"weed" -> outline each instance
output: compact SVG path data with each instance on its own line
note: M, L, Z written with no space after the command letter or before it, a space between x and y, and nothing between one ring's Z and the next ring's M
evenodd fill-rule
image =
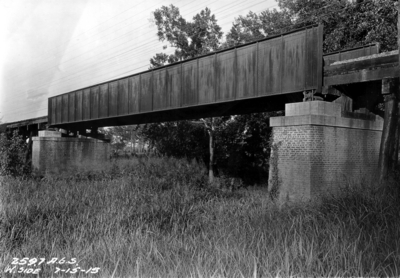
M99 277L248 277L347 276L399 276L400 254L400 204L396 195L379 188L354 187L336 198L322 200L319 206L304 204L280 207L271 202L266 188L240 189L230 191L207 187L207 172L197 164L183 160L159 158L142 158L114 162L101 170L80 173L70 177L58 178L47 176L42 179L23 180L11 177L3 177L0 188L0 249L0 270L4 269L16 257L77 258L81 268L100 267ZM55 266L46 265L41 268L41 277L55 277ZM87 277L81 273L73 277ZM68 277L65 273L56 277Z
M0 133L0 176L25 176L29 174L31 170L30 167L26 161L26 154L28 146L24 141L22 136L18 135L18 131L14 131L14 133Z

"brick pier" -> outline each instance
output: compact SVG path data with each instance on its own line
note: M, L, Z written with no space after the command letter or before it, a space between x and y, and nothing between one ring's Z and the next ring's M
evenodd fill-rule
M321 101L313 101L298 103L286 104L284 117L275 117L270 119L270 124L273 129L272 141L274 146L271 157L269 188L277 191L279 202L295 201L308 201L330 193L334 194L342 185L358 183L362 180L370 180L373 176L377 169L380 143L383 126L383 120L378 116L344 112L341 104ZM367 120L359 118L369 118Z

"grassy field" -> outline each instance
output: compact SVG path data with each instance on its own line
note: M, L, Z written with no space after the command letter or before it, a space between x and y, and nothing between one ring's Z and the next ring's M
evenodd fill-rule
M152 158L117 162L107 166L105 171L80 173L60 179L49 177L28 180L2 178L0 189L0 277L285 277L294 276L343 277L347 276L368 277L400 276L400 201L391 193L363 189L344 193L341 198L322 202L319 206L303 205L279 207L270 201L265 188L240 189L233 192L207 188L206 173L198 165L181 160ZM23 266L25 271L38 269L38 275L16 273ZM65 273L68 268L76 274Z

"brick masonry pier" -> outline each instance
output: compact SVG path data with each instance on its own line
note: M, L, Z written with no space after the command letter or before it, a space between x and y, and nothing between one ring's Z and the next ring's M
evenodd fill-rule
M39 137L33 137L32 156L32 164L33 168L37 173L42 174L46 173L60 175L76 173L83 170L89 170L100 169L103 163L109 158L110 152L110 143L99 140L82 138L61 137L61 133L54 131L39 131Z
M342 104L320 101L311 101L299 103L286 104L285 111L285 116L270 118L270 124L273 129L273 147L270 162L270 170L269 189L276 193L280 203L287 202L308 201L327 194L336 193L341 186L357 183L363 180L370 181L377 169L381 136L383 127L383 121L379 116L347 112L343 112ZM367 120L359 118L369 118Z

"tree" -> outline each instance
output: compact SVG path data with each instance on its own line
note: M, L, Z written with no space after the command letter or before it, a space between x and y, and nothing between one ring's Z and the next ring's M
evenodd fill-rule
M251 41L254 38L261 38L265 36L277 34L313 24L324 24L324 44L323 48L325 53L368 44L378 42L382 52L397 49L400 44L398 32L400 28L395 25L400 21L395 6L396 0L360 0L356 1L342 0L278 0L280 11L275 10L257 15L251 12L245 17L236 18L230 31L227 35L227 47ZM386 102L385 128L382 137L382 143L379 162L381 180L385 179L389 171L394 169L397 165L400 133L400 113L397 117L397 100L400 96L390 96ZM395 90L399 90L398 85Z
M240 16L234 20L233 25L230 30L226 37L226 41L223 47L230 47L238 45L256 40L265 38L265 37L285 32L291 29L292 21L290 17L288 12L285 11L281 12L274 9L271 11L267 10L262 12L258 15L255 13L250 11L248 15L244 16Z
M154 147L160 153L167 156L171 156L179 158L197 159L201 158L206 162L206 157L203 155L207 153L207 134L204 128L194 124L189 121L179 121L175 122L170 122L146 124L140 128L140 135L147 139L150 145Z
M157 33L158 39L163 42L167 41L171 47L175 48L175 52L169 55L164 53L158 53L150 60L151 68L162 66L171 63L188 59L214 51L219 49L221 39L223 34L220 27L217 23L215 16L211 14L211 10L206 8L194 16L192 22L185 20L180 14L179 9L173 5L168 6L163 6L154 12L154 21L157 27L158 32ZM165 50L168 46L164 46Z
M262 12L258 15L251 12L245 17L236 18L230 31L227 35L227 45L231 46L250 41L254 39L282 33L314 24L324 24L324 51L325 53L377 42L381 44L382 51L385 51L397 49L397 13L394 6L395 0L354 1L342 0L278 0L280 11L275 10Z
M278 0L280 10L265 11L258 14L251 12L245 16L240 16L235 19L222 47L229 47L304 27L311 24L323 24L325 36L324 41L324 52L330 52L375 42L379 42L383 51L395 49L397 45L396 39L396 11L393 6L394 0L355 1L343 0ZM207 9L194 18L193 22L188 22L180 16L179 9L171 5L157 10L154 14L156 24L158 28L158 36L161 41L167 41L175 50L174 54L157 53L152 59L151 64L155 67L190 58L218 49L220 28L194 28L194 26L216 25L216 20ZM263 143L266 138L258 137L256 129L251 129L256 123L261 126L267 122L267 118L246 115L230 117L215 133L210 125L216 121L208 121L188 122L189 125L197 124L205 127L209 135L210 150L214 150L214 157L220 164L229 169L244 169L248 165L257 165L256 158L265 159L262 155L265 150L251 147L255 141ZM204 36L208 32L214 32L214 36ZM195 30L199 31L201 35L195 36ZM207 39L211 39L212 43L206 44ZM241 161L246 161L246 165L241 165ZM254 134L249 133L248 130L254 130ZM204 149L204 141L200 144Z
M211 14L211 10L206 8L194 16L192 21L187 21L181 16L178 8L173 5L168 6L163 6L154 12L154 21L158 30L157 35L160 41L167 41L175 50L174 54L157 53L150 61L152 69L166 64L188 59L214 51L218 50L220 46L220 40L222 36L221 28L217 23L215 16ZM166 142L158 136L158 131L164 129L168 125L172 130L167 129L163 136L170 132L169 136L179 134L174 127L186 126L190 130L196 130L195 126L200 124L208 133L209 141L209 160L208 164L209 172L209 182L213 184L214 176L214 153L216 130L218 129L217 124L223 122L222 118L218 119L211 118L209 119L201 119L198 121L170 124L154 124L146 127L146 133L148 138L153 137L150 141L158 147L159 151L169 153L174 149L171 145L172 141ZM181 139L180 143L190 143L185 146L193 145L192 143L176 135L173 140ZM179 151L172 151L179 156L182 155L181 151L185 150L184 144L179 144L182 149ZM188 151L185 156L191 156ZM202 142L198 146L202 149ZM155 137L159 140L156 143ZM164 50L168 47L164 45ZM164 146L169 146L170 150Z
M119 126L104 128L100 129L99 132L106 135L106 136L111 138L111 143L113 147L117 150L122 150L126 148L129 144L132 148L136 142L142 140L143 142L143 139L138 132L139 126L135 126L131 125L133 126Z
M230 176L237 177L243 180L247 184L262 183L268 181L268 172L270 151L269 138L272 130L269 125L269 120L270 116L283 115L279 112L269 113L265 112L263 113L257 113L232 116L231 120L227 122L226 126L221 132L218 143L221 147L221 151L217 155L221 165Z
M207 131L209 140L208 145L209 154L207 164L208 164L209 182L212 183L214 182L214 171L216 159L216 147L218 138L220 138L221 132L225 129L227 124L229 120L229 117L213 117L215 118L200 119L200 121L192 121L193 124L197 124L204 127Z
M323 24L325 37L324 44L324 52L330 52L376 42L380 43L383 51L392 50L397 48L397 30L396 26L397 20L397 13L394 6L395 0L354 1L342 0L323 0L319 1L299 0L278 0L279 6L283 12L288 13L292 19L294 24L293 28L297 28L312 24Z

